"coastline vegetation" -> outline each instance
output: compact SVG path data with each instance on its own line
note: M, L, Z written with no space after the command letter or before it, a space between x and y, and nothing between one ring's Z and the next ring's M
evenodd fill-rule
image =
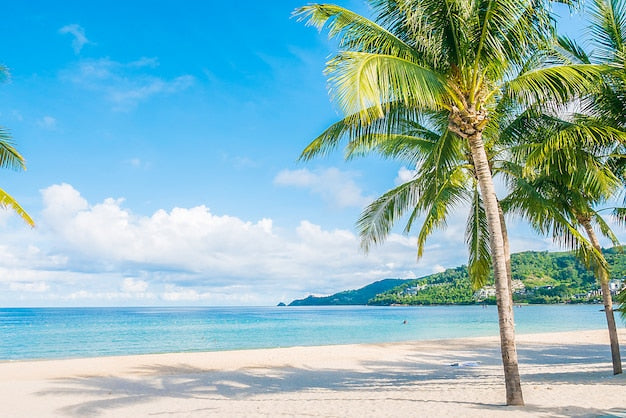
M600 303L602 299L595 276L576 257L572 252L524 252L511 255L513 282L519 281L523 285L514 290L513 299L515 303L541 304L554 303ZM478 304L482 303L495 304L495 296L482 297L471 287L467 267L462 266L418 279L408 281L397 287L380 294L368 301L369 305L387 305ZM626 256L620 247L602 250L609 266L611 279L626 280Z
M310 296L306 298L292 301L289 306L346 305L374 305L379 306L402 305L488 304L495 304L495 296L483 296L471 286L468 269L465 265L415 279L389 279L378 281L360 289L348 290L324 297ZM530 251L513 254L511 258L513 282L519 284L513 293L514 303L535 304L562 303L601 303L602 299L594 274L585 267L573 252L541 252ZM602 250L607 261L611 279L618 283L621 279L626 286L626 253L621 246ZM493 277L490 277L487 287L492 289ZM625 289L620 295L626 295Z

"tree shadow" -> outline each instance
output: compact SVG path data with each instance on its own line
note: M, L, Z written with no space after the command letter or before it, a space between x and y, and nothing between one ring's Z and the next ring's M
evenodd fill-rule
M457 346L452 341L446 350L453 350L453 355L427 351L421 346L400 360L363 361L355 368L312 369L304 367L277 366L258 368L249 367L231 371L198 368L187 364L168 365L158 364L145 364L130 371L129 377L115 376L82 376L54 380L51 388L38 392L39 396L58 396L80 395L85 401L63 407L57 413L70 416L96 416L105 412L165 398L206 400L208 407L202 411L209 414L212 409L210 401L250 399L259 395L322 391L332 396L332 392L354 392L360 400L364 392L374 391L378 396L370 401L395 400L419 403L463 404L472 408L503 412L517 410L500 404L490 404L451 398L446 400L428 399L428 393L419 393L425 384L458 388L460 390L475 388L504 391L499 346L481 346L479 351L468 350L466 345ZM596 383L622 385L626 383L624 376L615 378L611 373L610 363L597 353L606 348L601 345L576 345L574 349L544 344L526 344L519 349L522 383L558 384ZM604 410L574 406L551 408L528 404L522 410L538 416L626 416ZM559 365L589 365L582 371L564 371ZM524 365L542 366L546 371L524 373ZM462 367L465 362L473 366Z

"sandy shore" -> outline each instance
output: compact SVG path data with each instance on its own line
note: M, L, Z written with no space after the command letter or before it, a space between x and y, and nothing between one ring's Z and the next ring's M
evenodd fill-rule
M443 416L526 416L531 417L610 416L626 417L626 376L612 376L607 331L601 330L517 336L526 408L504 407L504 385L497 337L416 342L291 348L222 352L151 355L44 361L0 363L0 415L4 417L91 416L114 417L166 416L170 417L203 416L237 417L246 416L384 417ZM626 347L626 329L620 328L620 341Z

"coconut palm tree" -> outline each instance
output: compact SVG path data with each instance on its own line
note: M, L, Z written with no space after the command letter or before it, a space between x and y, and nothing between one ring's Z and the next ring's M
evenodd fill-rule
M515 343L513 313L508 282L502 228L492 176L483 138L492 111L502 99L514 98L518 102L527 104L548 100L565 101L587 90L602 70L599 66L584 64L561 66L547 66L540 62L529 63L527 58L552 40L553 28L548 8L540 0L445 0L370 0L375 17L374 22L344 8L331 5L310 5L296 10L295 14L320 29L327 28L330 36L338 39L339 53L326 64L332 94L346 115L353 115L366 125L384 117L397 102L418 113L445 112L448 117L447 128L456 140L466 142L471 155L487 221L497 297L501 347L508 405L523 405Z
M588 64L593 63L609 65L615 70L604 74L598 89L580 100L580 105L583 112L588 115L587 123L592 122L600 126L626 130L626 3L622 0L592 0L590 7L590 22L591 42L595 53L589 54L572 40L561 37L555 52L559 53L559 62L566 63ZM597 271L596 275L601 288L610 336L614 373L619 375L622 371L618 339L612 307L613 303L609 289L607 271ZM623 193L626 182L626 143L613 137L615 141L606 153L605 164L622 183L613 194ZM581 150L576 146L578 138L571 138L574 142L561 141L555 148L553 143L535 151L534 162L530 160L530 166L534 166L536 162L546 162L546 152L562 153L563 147L569 147L575 153ZM591 212L579 215L579 223L586 231L590 241L599 249L600 247L591 224L592 219ZM626 220L626 210L622 208L615 208L614 213L617 219L623 222ZM587 199L591 205L601 196L597 195ZM624 206L626 206L626 194L624 194ZM587 138L593 138L592 134ZM597 218L599 223L601 218Z
M414 178L387 192L364 209L357 224L363 249L368 252L372 245L384 242L392 228L406 213L410 214L405 230L408 235L421 215L423 219L417 237L417 248L418 260L422 255L427 238L439 227L445 225L447 215L459 205L469 205L466 233L466 239L469 249L468 271L473 287L478 288L485 284L489 276L491 263L488 227L468 144L448 130L448 115L444 112L418 116L398 105L375 123L366 126L350 124L350 118L339 121L328 129L307 147L301 158L305 160L328 152L340 142L342 136L350 137L345 148L346 159L377 152L382 157L401 161L408 166L416 168ZM493 148L495 142L490 132L486 144L491 166L497 170L497 149ZM491 120L503 121L492 116Z
M593 0L591 10L591 24L590 28L593 35L591 39L596 55L591 57L586 54L572 42L568 43L574 48L565 48L566 52L575 52L571 54L580 61L584 60L607 63L620 70L605 78L605 83L600 93L594 96L590 103L589 110L600 116L606 124L626 129L626 2L622 0ZM620 178L622 183L626 185L626 147L622 146L613 161L614 169ZM616 298L620 305L619 310L624 318L626 318L626 291L622 291ZM626 211L618 209L615 213L622 224L626 219ZM626 194L624 203L626 206Z
M25 161L21 154L15 149L9 132L4 128L0 126L0 168L7 168L21 170L26 170ZM34 221L22 207L18 203L14 198L10 196L7 192L0 188L0 207L13 209L29 226L34 226ZM0 66L0 79L7 77L9 73L7 68L1 65Z
M516 158L507 163L506 174L512 192L501 202L505 210L515 212L527 219L536 230L544 234L551 234L556 239L577 250L578 257L593 271L601 287L610 339L614 375L622 372L618 340L609 285L608 267L603 255L594 226L615 245L621 244L596 208L616 195L622 189L622 182L614 172L613 157L616 148L626 142L626 133L587 116L576 115L569 121L552 116L543 115L530 121L522 139L517 138L517 151L511 154ZM587 239L578 231L583 230Z

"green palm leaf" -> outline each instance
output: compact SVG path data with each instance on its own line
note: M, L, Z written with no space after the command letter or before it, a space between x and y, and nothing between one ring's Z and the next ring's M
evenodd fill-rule
M575 64L575 65L541 68L526 72L507 83L506 88L508 95L524 103L531 104L544 101L549 98L562 104L596 89L602 75L612 70L606 66L587 64Z
M396 221L403 216L408 209L417 206L420 200L422 192L422 182L420 178L404 183L382 195L364 209L357 223L357 229L361 238L361 245L364 250L368 251L372 244L378 244L384 241L388 235Z
M416 205L407 222L405 229L406 233L410 232L413 223L419 215L424 214L425 218L423 222L417 237L417 255L418 259L422 257L425 245L428 238L437 228L443 228L446 224L446 218L451 210L465 200L467 193L465 186L467 181L467 174L462 167L456 167L448 173L441 183L433 182L429 183L429 187L425 189L422 198L422 206Z
M592 20L591 31L594 41L598 46L599 53L602 60L609 62L623 62L623 58L622 54L626 51L626 5L623 1L617 0L593 0L590 12Z
M406 59L419 61L420 57L416 50L395 35L376 23L349 10L338 6L325 4L314 4L296 9L293 14L300 21L305 21L307 25L313 26L320 30L327 29L330 38L338 38L340 49L354 51L375 53L394 56Z
M25 170L26 168L24 159L20 153L16 150L14 146L10 135L8 131L0 126L0 167L5 168L16 169L20 169Z
M465 234L469 250L468 272L473 289L478 289L486 285L491 268L491 252L489 242L489 235L488 224L479 191L477 185L474 186L471 211L467 221L466 233Z
M342 52L330 61L327 66L331 93L345 114L358 114L364 122L370 122L374 119L369 108L377 109L376 117L383 117L390 107L390 103L400 102L406 105L413 105L418 108L433 109L438 109L445 105L444 95L447 91L446 82L438 73L416 63L405 59L389 55L376 54L357 52Z

